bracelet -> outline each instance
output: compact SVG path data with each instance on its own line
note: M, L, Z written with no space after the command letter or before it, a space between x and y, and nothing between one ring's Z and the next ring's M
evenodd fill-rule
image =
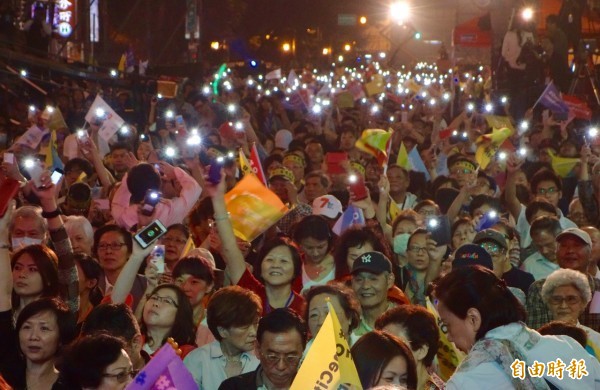
M214 221L221 221L226 220L230 218L230 213L225 214L227 215L221 216L213 216Z
M56 210L49 212L43 211L42 213L42 217L49 219L57 217L61 215L62 214L60 209L58 207Z

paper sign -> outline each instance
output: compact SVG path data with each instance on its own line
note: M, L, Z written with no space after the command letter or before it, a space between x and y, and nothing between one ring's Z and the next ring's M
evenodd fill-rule
M98 120L97 115L97 110L100 109L104 110L104 114L102 118L103 122L99 130L98 135L103 139L107 141L110 140L125 123L125 121L104 101L100 95L97 95L94 101L84 119L89 123L93 123Z
M37 149L44 135L48 133L48 130L42 130L37 126L33 125L14 143L23 145L28 147L31 149Z

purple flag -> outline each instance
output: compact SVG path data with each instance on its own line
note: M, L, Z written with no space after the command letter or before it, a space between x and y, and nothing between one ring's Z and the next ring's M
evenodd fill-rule
M191 374L184 365L182 360L177 354L170 344L166 343L152 358L148 364L141 370L131 383L127 386L126 390L164 390L187 389L197 389L197 385L194 380Z
M362 209L352 205L349 205L345 212L339 218L332 229L335 234L339 236L347 229L354 225L363 226L365 225L365 220L364 215Z
M540 103L553 112L558 113L568 113L569 109L568 105L564 102L560 94L555 85L551 82L546 88L539 98L534 107L539 103Z

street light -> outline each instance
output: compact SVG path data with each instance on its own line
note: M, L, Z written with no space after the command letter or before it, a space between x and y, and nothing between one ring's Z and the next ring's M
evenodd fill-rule
M367 22L367 17L365 16L361 16L359 19L359 23L362 25L366 24Z
M291 50L291 45L287 42L282 45L282 50L287 53L288 52Z
M353 47L349 44L345 44L344 46L344 50L347 52L349 52L352 48Z
M327 48L323 48L322 50L322 54L326 56L330 54L331 53L331 49L326 47Z
M400 25L405 24L406 20L410 18L411 9L410 4L404 1L396 2L390 5L390 19Z

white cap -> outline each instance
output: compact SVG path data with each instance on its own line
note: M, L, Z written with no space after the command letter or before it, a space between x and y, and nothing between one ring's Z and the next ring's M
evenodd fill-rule
M343 211L341 203L335 196L331 195L325 195L315 199L312 204L312 211L313 215L321 215L328 218L333 219L338 218Z
M293 139L293 135L292 134L289 130L285 129L280 129L275 135L275 147L282 149L287 150L289 145Z

